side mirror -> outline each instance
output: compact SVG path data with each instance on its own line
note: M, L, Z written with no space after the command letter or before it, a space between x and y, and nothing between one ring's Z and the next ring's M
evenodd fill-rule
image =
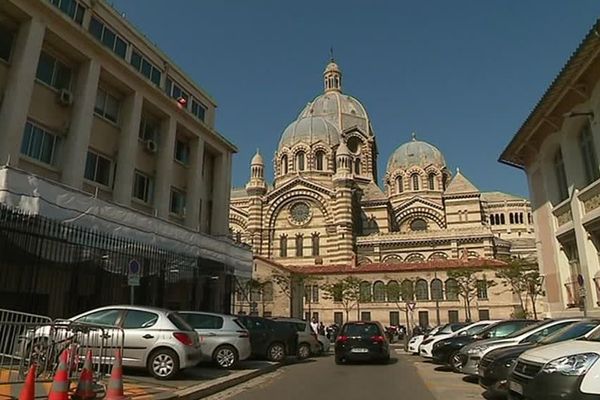
M460 331L459 336L467 336L467 332L465 331L461 332Z

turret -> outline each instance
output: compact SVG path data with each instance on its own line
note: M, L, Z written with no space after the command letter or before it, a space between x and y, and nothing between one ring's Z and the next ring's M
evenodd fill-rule
M250 179L246 186L246 190L249 196L261 196L265 194L267 190L267 187L264 178L264 161L257 148L255 156L251 159L250 175Z

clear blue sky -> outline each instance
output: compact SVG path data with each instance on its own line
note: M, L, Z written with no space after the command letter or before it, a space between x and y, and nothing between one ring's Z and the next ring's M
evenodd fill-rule
M450 169L457 168L482 190L499 190L528 196L526 179L522 172L496 162L499 155L600 14L600 0L489 0L380 1L376 0L295 1L269 0L116 0L113 4L196 81L215 98L218 104L216 128L240 147L233 164L233 185L245 185L249 175L249 162L258 147L267 161L267 178L272 179L272 159L281 133L308 101L322 92L322 72L328 60L331 45L344 75L344 92L358 98L369 112L378 142L380 181L388 158L394 149L409 139L412 131L416 131L419 138L435 145L443 152Z

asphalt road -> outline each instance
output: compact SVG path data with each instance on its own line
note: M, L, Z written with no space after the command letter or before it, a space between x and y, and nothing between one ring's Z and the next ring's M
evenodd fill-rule
M332 355L314 358L303 362L290 365L281 368L275 373L266 375L250 384L238 388L232 391L218 395L217 399L254 400L277 399L296 400L319 399L327 399L362 400L384 396L392 398L408 398L412 400L435 400L418 374L414 365L404 356L395 354L392 349L392 360L388 365L368 364L336 365Z

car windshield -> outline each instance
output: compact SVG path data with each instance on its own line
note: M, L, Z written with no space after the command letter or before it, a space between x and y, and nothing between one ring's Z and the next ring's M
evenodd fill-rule
M343 330L342 335L352 337L370 337L380 335L379 329L376 324L370 323L358 323L354 324L347 324Z
M518 337L523 334L527 333L536 329L543 325L547 324L550 321L540 321L540 322L529 325L526 326L504 337L508 339Z
M596 328L593 333L585 339L584 340L592 341L596 342L600 342L600 326L597 330Z
M452 326L451 324L447 324L447 325L442 326L437 332L433 333L433 335L443 334L452 333Z
M600 321L586 321L567 326L544 338L538 342L543 345L548 344L555 343L572 339L585 335L596 327L597 327Z
M482 332L489 327L489 325L483 324L479 325L478 325L467 328L465 331L463 331L465 335L474 335L478 334Z

